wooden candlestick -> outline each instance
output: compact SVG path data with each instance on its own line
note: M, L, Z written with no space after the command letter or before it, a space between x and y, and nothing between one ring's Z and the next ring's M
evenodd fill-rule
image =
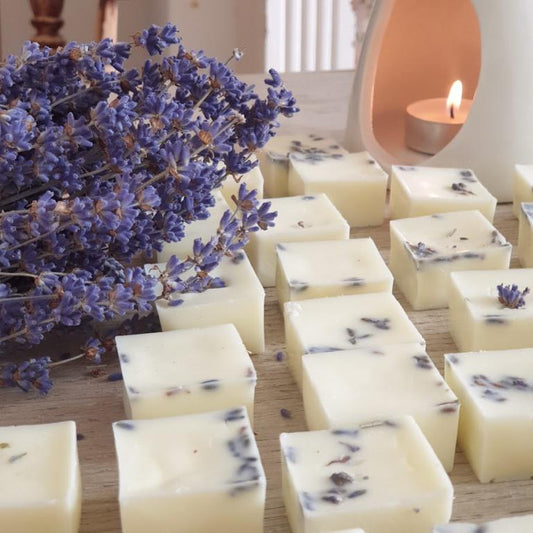
M30 22L36 29L36 34L31 38L42 46L48 46L54 49L65 44L63 37L59 33L59 29L63 26L64 22L61 18L61 13L63 8L64 0L30 0L31 7L34 15Z

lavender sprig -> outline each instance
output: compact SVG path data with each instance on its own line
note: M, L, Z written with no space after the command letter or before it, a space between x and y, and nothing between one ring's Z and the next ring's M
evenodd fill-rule
M526 304L524 297L530 292L530 289L526 287L524 290L520 290L516 284L508 285L503 285L503 283L497 286L498 296L498 301L505 307L511 309L518 309L525 306Z

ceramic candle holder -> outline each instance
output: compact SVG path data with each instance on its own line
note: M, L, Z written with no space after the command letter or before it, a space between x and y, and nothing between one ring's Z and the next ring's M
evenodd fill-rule
M533 2L529 0L506 2L499 0L434 0L427 2L412 0L376 0L374 11L370 21L357 72L352 95L345 144L350 151L366 150L387 170L393 164L421 164L428 166L472 168L492 194L500 201L511 201L513 168L516 163L528 164L533 158L533 102L530 88L533 84L533 69L529 52L533 34L527 21L533 20ZM406 144L404 117L406 106L420 99L444 96L453 79L461 79L465 87L465 97L474 100L465 124L445 147L432 157L408 149Z

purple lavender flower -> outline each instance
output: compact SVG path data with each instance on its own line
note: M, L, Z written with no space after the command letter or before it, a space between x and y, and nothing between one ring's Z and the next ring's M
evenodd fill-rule
M20 364L8 363L0 368L0 387L18 387L27 393L34 388L42 394L46 394L51 388L53 383L50 378L48 365L51 361L49 357L42 357L38 359L31 359Z
M530 291L530 289L526 287L524 290L520 290L516 284L509 285L505 285L502 283L497 286L498 296L498 301L505 307L512 309L518 309L526 305L525 298L524 298Z

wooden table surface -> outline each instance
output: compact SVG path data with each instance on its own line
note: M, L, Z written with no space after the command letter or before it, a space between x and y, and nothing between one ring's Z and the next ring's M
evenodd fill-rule
M118 362L110 361L101 377L92 377L84 363L74 363L54 369L55 386L49 396L25 395L17 390L0 390L0 425L42 423L63 420L75 420L83 439L78 442L83 484L82 533L120 532L117 496L118 481L111 422L124 418L121 382L108 382L107 375L118 370ZM285 533L290 531L284 511L280 487L279 433L305 430L302 401L285 363L276 361L275 353L285 349L282 320L273 289L268 288L265 315L267 349L264 354L256 355L253 360L258 374L256 398L255 430L268 481L265 523L265 533ZM297 94L302 113L283 123L282 132L313 131L334 136L341 142L346 119L347 107L354 72L336 72L317 74L294 74L285 76L287 86ZM455 488L453 519L477 521L533 512L533 481L479 484L463 454L458 450L451 478ZM443 354L457 350L448 331L447 310L413 312L402 296L395 289L395 294L427 342L428 353L442 372ZM509 204L497 208L495 225L514 246L517 242L517 220L512 216ZM352 231L352 237L372 236L387 261L389 249L388 223L380 227ZM77 332L70 335L57 335L47 343L48 353L59 354L74 348ZM280 416L281 407L290 410L292 417L288 419ZM243 76L244 80L259 84L260 76ZM514 254L512 266L519 267ZM10 358L11 354L5 353L2 358Z

